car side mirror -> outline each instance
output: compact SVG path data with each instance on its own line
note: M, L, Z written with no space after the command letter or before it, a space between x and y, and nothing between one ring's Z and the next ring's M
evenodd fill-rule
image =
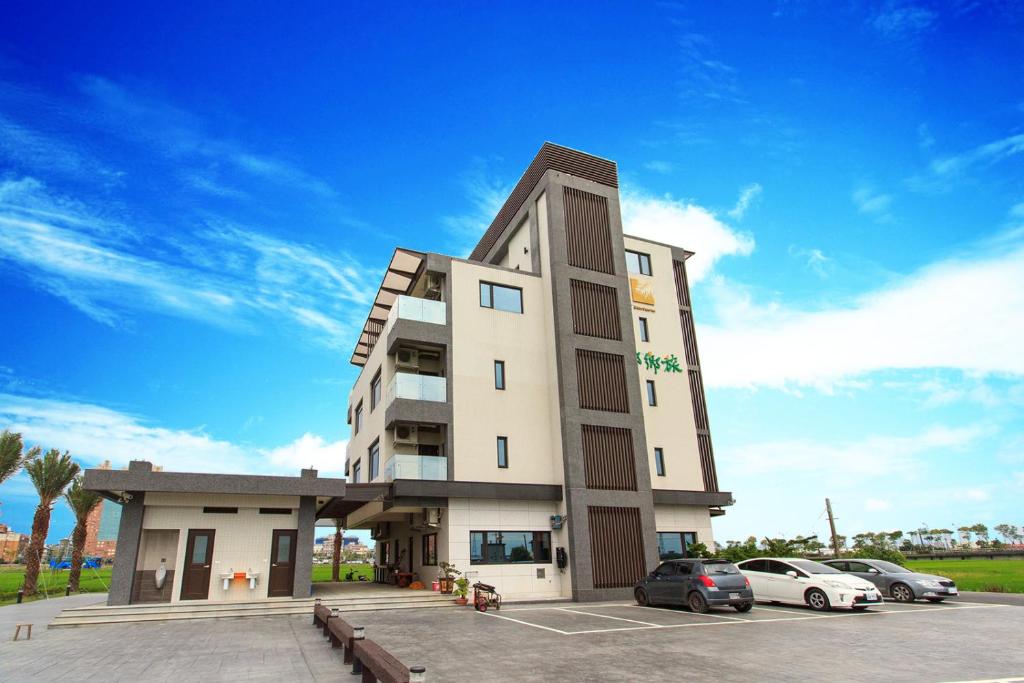
M869 573L875 574L879 574L882 572L876 568L871 567L870 569L869 567Z
M798 576L797 572L793 570L786 571L786 575L794 579L798 577Z

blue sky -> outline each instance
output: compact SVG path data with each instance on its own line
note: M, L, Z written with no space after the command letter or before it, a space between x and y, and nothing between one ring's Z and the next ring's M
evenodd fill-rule
M544 139L582 149L619 162L626 231L689 247L699 337L721 483L739 502L715 523L718 538L824 532L823 498L831 496L842 532L999 522L1020 523L1024 476L1024 117L1022 16L1012 3L942 3L597 3L588 10L504 2L460 6L322 4L281 13L232 4L189 8L11 5L0 30L0 227L0 421L46 447L68 449L85 464L145 457L170 469L293 473L302 465L339 475L346 437L345 394L357 371L346 360L394 245L465 255ZM35 501L23 475L0 488L3 522L27 532ZM72 520L58 505L50 538L68 534Z

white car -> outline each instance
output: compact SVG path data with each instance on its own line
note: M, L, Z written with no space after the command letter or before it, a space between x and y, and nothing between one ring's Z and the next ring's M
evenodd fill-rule
M882 597L876 586L864 579L847 574L821 563L800 558L756 558L737 563L737 567L750 581L756 600L805 605L816 611L827 611L834 607L841 607L862 610L873 604L882 604Z

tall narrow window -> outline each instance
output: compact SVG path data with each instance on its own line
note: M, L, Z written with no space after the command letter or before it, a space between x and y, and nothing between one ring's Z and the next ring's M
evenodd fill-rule
M369 447L369 467L368 482L374 481L377 477L379 473L379 438Z
M645 342L650 342L648 324L647 318L643 317L639 317L639 329L640 341Z
M361 461L357 461L352 468L352 483L360 483L361 473Z
M646 380L646 384L648 405L653 406L657 406L657 399L656 395L655 382L652 380Z
M665 476L665 468L663 448L657 447L654 450L655 457L656 471L657 476Z
M627 266L627 270L631 273L652 276L650 257L648 254L626 250L625 254Z
M502 390L506 389L505 382L505 362L501 360L494 360L495 389Z
M508 468L508 439L504 436L499 436L497 439L497 466L500 468Z
M381 398L381 371L379 368L371 383L371 413L380 402Z
M356 408L354 426L353 434L357 434L362 431L363 421L363 404L361 400Z

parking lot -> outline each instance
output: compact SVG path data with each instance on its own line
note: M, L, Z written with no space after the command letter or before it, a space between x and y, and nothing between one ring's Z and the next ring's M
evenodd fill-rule
M624 602L507 606L498 612L477 613L472 610L362 613L351 617L367 628L367 633L407 663L425 665L434 680L455 681L622 681L678 679L757 680L942 681L1024 680L1024 656L1019 645L1024 628L1024 607L962 600L935 605L886 603L863 612L837 611L821 614L800 607L760 604L747 614L723 608L701 616L679 608L647 608Z

